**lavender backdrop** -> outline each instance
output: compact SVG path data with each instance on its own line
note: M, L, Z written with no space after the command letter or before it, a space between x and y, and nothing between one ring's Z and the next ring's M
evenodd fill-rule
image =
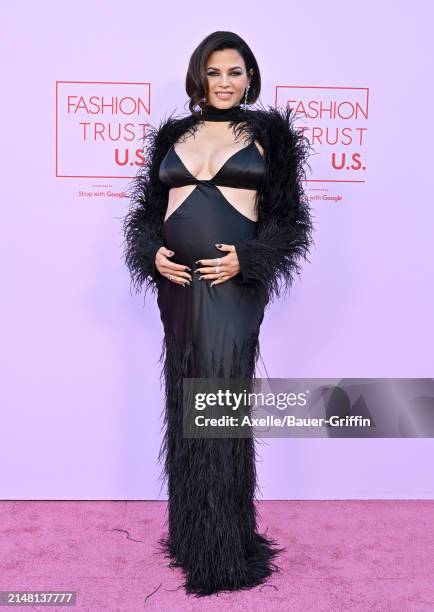
M342 112L360 108L363 113L333 120L315 106L303 124L318 136L308 188L315 214L316 248L290 298L268 309L261 333L262 353L269 377L429 377L433 375L432 276L433 253L431 76L432 38L428 2L388 2L353 6L343 2L282 3L246 6L223 1L207 15L189 5L77 1L74 5L48 2L10 4L4 12L0 51L3 60L2 127L3 204L1 253L2 297L2 385L1 498L6 499L154 499L166 497L158 482L162 394L158 380L162 327L154 300L130 296L128 274L122 263L120 221L128 202L120 197L128 181L119 177L133 175L139 122L155 122L173 110L185 112L184 77L190 53L205 35L217 29L234 30L246 39L257 56L263 74L262 103L284 105L289 100L328 104L338 101ZM268 439L259 445L258 471L264 499L433 498L433 439L342 440ZM149 114L131 115L80 109L80 95L88 102L92 95L146 100ZM360 154L361 168L337 170L332 167L332 154ZM340 129L344 143L325 144L324 128ZM108 127L121 129L119 142L108 139Z

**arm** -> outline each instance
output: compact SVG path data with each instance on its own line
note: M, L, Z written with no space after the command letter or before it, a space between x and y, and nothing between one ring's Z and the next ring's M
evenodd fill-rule
M123 257L131 277L131 284L138 294L143 288L145 294L150 289L154 294L157 282L162 277L155 264L155 256L160 247L164 245L162 230L167 200L168 190L158 177L159 167L168 146L167 135L170 120L160 123L159 127L148 126L147 132L144 138L146 142L144 146L145 162L132 182L132 186L128 193L130 200L130 207L123 219L122 231L125 239L123 243Z
M295 274L300 275L301 269L300 259L306 259L312 244L312 223L308 200L303 190L302 182L305 178L304 165L309 153L310 145L306 137L293 126L294 117L291 108L277 109L270 108L267 118L266 176L263 187L258 193L259 200L258 233L254 239L239 242L235 244L240 267L237 282L254 294L258 290L266 292L269 301L285 293L290 289Z

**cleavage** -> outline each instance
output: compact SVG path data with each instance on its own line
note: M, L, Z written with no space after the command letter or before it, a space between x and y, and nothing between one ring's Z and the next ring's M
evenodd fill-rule
M198 173L198 169L193 167L194 162L188 159L188 152L179 151L174 144L173 149L176 154L185 168L194 179L201 181L209 181L214 179L231 158L243 149L249 147L242 143L237 149L226 147L218 150L218 154L215 150ZM216 154L220 158L218 167L212 172L210 164L212 158L216 157ZM198 160L203 161L205 154L204 153L195 151L192 156L193 158L197 157ZM208 177L200 176L208 169ZM236 144L234 141L232 144Z

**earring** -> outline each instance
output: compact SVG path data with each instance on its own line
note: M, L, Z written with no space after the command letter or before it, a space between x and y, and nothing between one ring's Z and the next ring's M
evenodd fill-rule
M245 92L244 101L243 106L245 111L247 108L248 103L247 102L248 93L250 86L250 80L247 86Z

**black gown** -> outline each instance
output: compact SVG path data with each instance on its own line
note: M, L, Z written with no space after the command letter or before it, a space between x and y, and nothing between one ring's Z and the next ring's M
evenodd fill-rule
M259 584L279 568L272 560L282 549L276 549L274 540L257 533L257 516L254 500L256 487L255 438L191 439L183 437L182 404L182 377L233 377L252 379L259 354L259 333L266 303L266 295L258 291L254 298L243 295L235 277L212 287L209 280L199 280L199 275L192 272L201 265L195 263L198 259L222 257L225 253L215 248L215 243L232 244L237 241L257 237L257 223L238 211L223 195L216 185L256 190L264 177L264 161L253 140L229 158L211 180L200 180L191 175L172 145L163 159L159 169L159 179L170 188L188 185L197 186L164 222L163 233L165 246L175 252L171 261L191 267L192 284L183 287L162 276L158 281L157 301L164 330L164 340L161 358L165 383L165 431L159 459L164 458L164 472L168 486L168 537L159 540L165 554L171 558L170 567L182 567L186 573L186 591L204 596L218 591L248 588Z

